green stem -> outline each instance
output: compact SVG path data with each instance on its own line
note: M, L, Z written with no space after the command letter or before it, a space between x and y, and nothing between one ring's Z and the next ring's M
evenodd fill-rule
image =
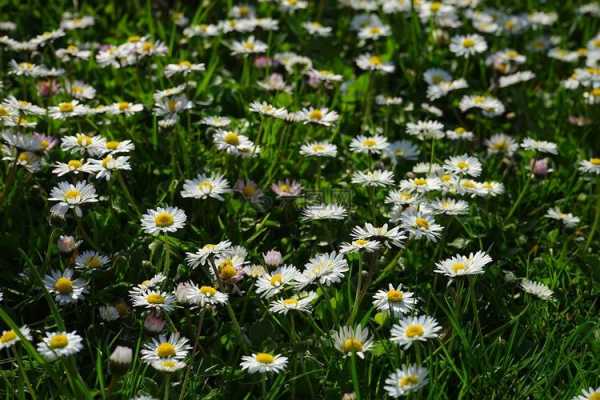
M361 400L360 389L358 374L356 357L357 357L355 352L351 352L351 368L353 387L354 393L356 397L356 400Z
M593 225L587 240L585 246L584 250L587 251L593 239L595 233L598 228L598 227L600 220L600 178L597 183L597 201L595 209L595 215Z
M117 174L117 179L130 205L134 210L138 216L139 217L142 215L133 198L130 192L129 191L120 171L117 171L116 176Z
M514 213L524 197L525 194L527 190L530 185L532 179L530 174L529 176L528 174L528 178L519 195L516 201L505 219L506 221L510 220L510 219Z

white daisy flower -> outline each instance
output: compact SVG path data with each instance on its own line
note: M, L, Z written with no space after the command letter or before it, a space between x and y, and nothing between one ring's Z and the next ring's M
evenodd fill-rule
M399 226L388 228L388 223L381 226L376 226L370 223L365 223L364 227L358 226L354 227L351 235L354 240L373 240L380 241L386 244L386 246L392 245L398 247L402 247L403 243L407 236L401 231Z
M412 161L417 159L420 153L419 148L415 144L410 141L406 140L392 142L384 151L384 156L390 158L395 165L399 160L407 160Z
M600 173L600 158L594 158L594 157L588 160L583 160L579 162L579 171L586 173L594 174L599 175Z
M81 81L75 81L73 82L68 82L65 86L65 92L70 95L74 98L80 100L89 100L94 98L96 94L96 90L91 86Z
M256 286L256 292L262 297L268 299L280 293L287 288L295 283L297 278L300 273L293 265L283 265L272 272L264 274L258 278L255 284Z
M195 64L191 63L191 61L183 60L176 64L168 64L165 68L164 72L166 77L169 78L177 74L181 74L185 76L193 72L205 71L205 65L201 63Z
M60 162L56 162L52 171L52 173L60 177L67 174L72 174L76 175L80 173L90 173L94 171L91 164L82 159L71 159L66 163Z
M336 157L337 153L337 148L335 145L325 142L311 142L301 146L300 153L301 155L319 157Z
M312 205L308 206L302 210L302 219L306 221L307 220L344 220L347 216L347 210L343 206L335 204L320 204L316 205Z
M533 295L541 299L546 301L553 300L553 291L547 286L539 282L532 281L527 279L522 279L520 285L521 289L528 293Z
M272 312L285 315L290 311L295 311L311 313L312 302L318 295L314 292L310 292L303 296L304 297L295 296L287 298L281 298L271 302L269 310Z
M84 153L90 150L93 153L95 153L95 149L99 147L102 139L98 136L90 136L83 133L78 133L74 136L66 136L61 139L61 148L66 151L74 151Z
M95 251L87 250L80 254L75 258L75 267L84 270L96 270L100 269L110 262L110 258L99 253Z
M558 149L556 143L551 142L547 141L540 141L530 138L525 138L521 144L521 147L526 150L532 150L537 151L543 153L558 154Z
M331 126L339 119L339 115L336 111L331 111L327 108L315 108L311 107L309 108L305 108L301 111L298 114L299 119L303 121L305 124L310 123L314 123L326 126Z
M171 311L174 307L175 297L171 294L158 290L150 289L141 290L133 288L130 292L130 297L134 307L142 307L158 311L158 310Z
M42 341L37 344L37 350L46 360L53 361L59 358L70 356L77 353L83 349L82 338L74 331L69 333L62 331L64 332L55 332L53 333L47 332Z
M303 288L312 283L315 283L327 286L340 281L349 268L343 254L338 254L334 251L329 254L325 253L314 256L307 263L303 272L296 277L297 285L298 287Z
M200 174L194 179L185 181L180 195L185 198L205 199L209 197L222 201L224 201L222 194L229 193L232 191L228 181L222 174L213 173L210 175Z
M125 140L121 141L115 140L107 140L104 138L99 138L96 142L91 144L90 154L95 155L99 155L110 154L127 153L133 151L135 147L131 140Z
M233 41L230 46L232 55L245 55L262 53L266 52L268 46L263 42L256 40L254 36L250 36L250 37L243 41Z
M447 137L452 140L473 140L474 136L473 132L469 131L462 127L456 127L455 129L446 131L446 137Z
M571 228L575 227L580 222L580 218L576 217L571 213L563 213L558 206L547 210L545 217L556 220L561 221L566 227Z
M165 208L159 207L158 208L149 210L142 216L141 221L142 229L147 233L155 235L160 233L175 232L184 227L187 217L184 211L176 207L169 207Z
M470 176L477 177L481 174L482 170L482 166L478 159L474 157L465 154L461 156L455 156L451 157L444 162L444 169L451 173L463 176L467 175Z
M352 177L352 183L359 184L368 187L382 187L389 186L394 184L393 172L385 170L374 170L365 172L359 171L355 172Z
M440 225L436 224L433 216L417 211L407 211L400 216L401 226L409 233L411 238L419 239L423 237L430 241L435 242L439 239L440 233L444 228Z
M436 320L432 317L423 315L424 316L412 316L406 317L399 321L399 323L392 326L390 340L407 350L415 341L426 341L430 339L437 338L441 329Z
M278 373L284 371L287 365L288 358L280 355L276 355L264 352L266 353L254 353L249 356L243 356L242 361L240 365L242 370L246 370L250 373Z
M395 71L395 67L393 63L389 62L385 62L380 56L368 53L361 55L356 59L356 63L358 66L360 68L367 71L380 71L386 73L391 73Z
M32 339L30 332L30 328L25 325L18 329L18 333L11 329L2 331L2 333L0 336L0 350L9 348L13 346L18 342L22 340L18 334L19 332L26 340L31 341Z
M205 265L210 257L217 257L222 255L230 249L231 249L232 243L226 240L216 243L218 244L206 244L202 247L198 249L195 253L187 252L186 255L186 262L190 267L195 268L200 265Z
M94 186L83 181L79 181L74 185L67 182L61 182L51 190L50 194L49 201L59 202L50 209L52 215L53 215L63 218L69 209L73 209L78 218L82 216L80 205L88 203L98 202L97 195Z
M171 359L163 359L165 360L154 361L149 364L158 371L170 373L174 372L186 367L186 363L182 361Z
M420 389L426 385L428 381L428 373L427 369L416 365L403 365L401 369L397 369L396 371L389 375L385 382L384 388L390 397L397 398L407 395Z
M582 390L580 395L574 397L572 400L599 400L600 398L600 387L595 388L591 387L590 387ZM600 6L597 13L599 16L600 14ZM595 4L591 4L590 2L590 5L597 5Z
M363 239L357 239L349 243L342 243L340 249L340 254L364 251L370 253L371 253L377 250L381 247L381 243L376 241Z
M487 44L485 40L481 35L475 34L471 34L469 35L459 35L452 38L450 45L450 51L458 56L467 58L471 56L476 54L485 52L488 48Z
M150 343L146 343L141 351L143 362L150 363L157 361L168 360L181 360L186 357L191 347L188 343L190 341L186 338L182 337L176 332L171 334L167 337L166 335L160 335L158 339L154 338Z
M519 146L517 142L509 136L505 134L499 133L501 134L495 134L485 141L487 148L488 153L492 154L503 153L510 157L512 156Z
M359 325L355 327L345 326L340 327L337 331L332 331L332 336L336 349L343 353L345 358L353 353L362 359L364 359L365 353L370 350L373 344L373 341L370 336L368 329L365 326L364 328Z
M482 268L493 260L486 252L478 251L478 252L469 254L469 256L457 255L437 263L436 264L436 268L434 272L442 274L452 278L459 276L482 274L486 271Z
M312 21L308 22L304 22L302 25L304 28L309 34L323 37L327 37L331 35L332 29L332 28L327 26L323 26L322 24L316 21Z
M447 198L442 198L444 199L439 199L432 202L429 205L432 209L434 213L438 214L453 215L463 215L468 212L469 206L467 202L462 200L458 200Z
M59 103L57 106L49 107L48 111L50 118L57 119L64 119L69 117L85 115L89 109L85 106L80 104L78 100L71 100L73 101L63 102Z
M121 101L108 106L108 113L115 115L119 115L124 114L122 115L130 116L142 111L144 107L142 104L131 103L126 101Z
M228 302L228 294L221 292L214 287L209 285L198 286L194 284L189 284L186 288L184 295L186 299L189 303L195 304L201 307L209 306L213 306L225 304Z
M434 176L424 178L420 177L400 181L400 190L412 193L425 193L433 191L441 190L441 182L439 178Z
M43 281L45 287L47 291L55 295L55 298L58 303L62 305L76 302L82 299L87 289L85 281L73 278L73 269L68 268L61 272L57 270L51 271L50 274L44 276Z
M437 121L424 120L426 121L419 121L416 123L407 123L407 130L406 130L408 134L416 137L421 140L440 139L444 137L443 124Z
M369 136L360 135L352 139L350 145L350 149L354 152L363 153L380 154L384 151L389 147L389 143L386 138L380 135Z
M400 284L396 287L390 283L387 290L378 290L373 297L373 305L380 311L385 311L395 316L399 316L403 314L409 314L414 308L417 301L414 297L414 293L403 290L403 285Z
M104 158L100 160L92 159L88 160L90 167L91 172L96 173L96 178L101 179L110 180L113 171L126 170L131 170L131 167L129 163L129 156L122 156L114 157L110 153L104 157Z
M227 118L228 117L214 116L208 116L210 117L205 117L199 122L202 124L214 127L218 127L221 128L229 126L231 123L231 119Z

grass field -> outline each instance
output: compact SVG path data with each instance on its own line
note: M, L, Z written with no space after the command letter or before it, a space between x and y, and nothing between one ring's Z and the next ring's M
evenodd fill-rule
M600 41L600 4L586 1L384 0L267 0L258 2L110 1L0 1L0 397L7 399L496 399L600 400Z

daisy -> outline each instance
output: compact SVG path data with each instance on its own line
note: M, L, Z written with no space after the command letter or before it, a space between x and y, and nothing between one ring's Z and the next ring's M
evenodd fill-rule
M419 239L423 237L430 241L435 242L439 239L440 233L444 228L440 225L436 224L433 216L418 211L404 212L400 218L402 228L406 230L410 234L411 238Z
M218 258L214 262L214 268L211 268L210 272L213 277L226 283L237 283L243 276L245 271L244 266L246 262L243 256L230 253Z
M521 289L528 293L533 295L543 300L549 301L553 299L553 291L547 286L539 282L532 281L527 279L522 279L520 285Z
M53 174L60 176L71 173L75 175L79 174L80 172L87 173L93 172L92 165L88 162L86 162L82 159L72 159L66 163L60 162L56 162L52 171Z
M469 131L468 131L464 128L460 127L455 128L455 129L446 131L446 135L449 139L454 140L473 140L474 136L473 132Z
M62 305L76 302L82 298L87 289L84 281L80 279L73 279L73 270L69 268L62 271L55 270L44 276L43 281L45 287L48 292L54 294L57 302Z
M150 279L145 280L130 290L130 294L133 293L142 293L147 290L157 288L157 286L166 280L166 276L162 273L158 273Z
M374 40L391 35L391 30L389 26L378 23L370 25L364 26L358 33L358 37L361 39L370 40Z
M293 265L283 265L272 272L264 274L258 278L255 284L256 286L256 292L262 297L267 299L271 298L280 293L288 287L295 283L297 278L300 273Z
M417 302L413 292L403 290L403 286L400 284L396 287L390 283L387 290L378 290L373 297L373 305L380 311L386 311L397 316L410 313L414 308Z
M96 173L96 179L105 179L106 181L110 180L113 171L126 170L131 170L131 167L129 163L129 156L125 156L113 157L110 153L104 158L100 160L91 159L88 161L90 165L90 171Z
M86 250L75 258L75 267L80 269L87 270L96 270L100 269L110 262L110 258L99 253L95 251Z
M114 321L120 318L121 316L117 308L111 305L103 305L98 308L99 313L102 320L107 322Z
M572 400L599 400L600 398L600 387L594 389L593 387L589 387L589 388L582 390L580 395L574 397ZM600 9L598 14L600 15Z
M83 153L90 151L95 154L95 149L99 146L102 139L98 136L92 136L82 133L78 133L74 136L66 136L61 139L61 149L68 151L74 151L78 152Z
M427 377L428 373L427 369L414 365L403 365L401 369L397 369L396 371L389 375L385 382L385 389L390 397L397 398L407 395L420 389L426 385L428 381Z
M287 118L289 114L285 108L279 108L272 105L266 102L252 101L249 107L250 111L269 116L276 118L283 119Z
M202 124L214 127L220 127L220 128L229 126L231 124L231 120L230 119L226 117L216 116L208 116L210 117L205 117L199 122Z
M350 144L350 148L353 152L362 153L380 154L384 151L389 147L389 143L385 137L379 135L369 136L360 135L354 138L353 138Z
M176 64L168 64L165 68L164 72L166 77L169 78L176 74L181 74L186 76L192 72L205 71L205 65L201 63L194 64L186 60L183 60Z
M399 321L399 323L392 326L391 333L391 341L396 343L406 350L416 341L426 341L430 339L437 338L441 329L436 320L431 317L423 315L424 316L416 316L407 317Z
M269 91L281 91L285 92L290 93L293 86L287 85L282 75L277 73L272 73L269 77L265 78L265 80L257 82L257 85L263 89Z
M182 337L176 332L171 334L167 337L166 335L160 335L158 339L154 338L150 343L146 343L141 351L143 362L150 363L157 361L170 360L181 360L186 357L191 347L188 343L190 341L186 338Z
M247 200L254 204L261 204L264 196L263 192L254 181L248 180L246 181L242 180L238 180L234 186L234 190L239 193Z
M335 111L331 111L327 108L315 108L311 107L309 108L305 108L298 113L298 117L304 122L304 124L310 123L314 123L326 126L330 126L334 124L339 118L339 114Z
M386 203L390 203L394 206L398 206L409 205L419 202L421 198L418 193L413 193L409 191L399 190L392 190L387 194L385 201Z
M230 154L239 154L239 147L242 145L247 145L251 143L249 139L245 136L240 134L236 131L230 130L231 131L219 130L213 135L213 140L219 150L223 150Z
M334 82L340 82L343 80L343 76L328 70L321 70L311 69L307 71L307 75L309 76L309 80L313 80L319 82L333 83Z
M82 338L74 331L69 333L62 331L64 332L55 332L53 333L47 332L42 341L37 344L37 351L48 361L53 361L59 358L70 356L77 353L83 349Z
M547 210L545 217L548 218L560 221L568 228L572 228L576 226L580 222L580 218L576 217L571 213L563 213L558 206Z
M142 307L158 311L163 310L167 312L172 310L174 307L175 297L171 294L157 290L150 289L140 290L132 289L130 292L130 297L134 307Z
M462 200L458 200L446 198L442 199L436 200L429 204L430 206L436 214L455 215L463 215L468 212L469 206L467 202Z
M155 235L160 233L175 232L184 227L187 217L184 211L176 207L165 207L167 208L157 207L159 208L149 210L142 216L141 221L142 229L147 233Z
M466 175L470 176L477 177L481 174L482 170L482 166L478 159L474 157L466 155L456 156L451 157L445 161L444 165L444 169L451 173L463 176Z
M381 245L379 242L371 240L361 239L357 239L349 243L342 243L340 249L340 254L364 251L371 253L379 249Z
M86 100L93 99L96 94L96 90L91 86L81 81L76 81L72 82L68 82L65 86L65 92L75 98L81 100Z
M180 95L178 96L164 97L157 101L153 110L156 115L161 117L168 118L172 118L177 122L177 114L184 111L191 109L193 106L193 102L188 99L185 95Z
M120 115L122 114L128 116L134 115L136 113L141 112L144 108L142 104L131 103L126 101L120 101L109 106L108 112L113 115Z
M547 141L541 141L535 140L531 138L525 138L521 144L521 147L526 150L532 150L544 153L558 154L557 144Z
M4 330L0 336L0 350L9 348L13 346L21 340L21 336L25 338L26 340L31 341L32 339L29 328L25 325L18 329L18 333L11 329L9 330Z
M380 71L386 73L391 73L395 71L395 67L392 63L384 61L380 56L368 53L359 56L356 60L358 67L364 70L369 71Z
M83 204L97 202L98 200L94 186L83 181L79 181L74 185L67 182L61 182L51 190L50 194L49 201L59 202L50 209L51 214L63 218L69 209L73 209L77 217L82 217L82 212L80 206Z
M422 178L422 177L405 180L400 181L400 190L405 191L412 193L425 193L442 189L441 188L441 183L440 179L434 176ZM429 165L426 169L430 169Z
M388 223L378 227L370 223L366 223L364 227L358 226L354 227L351 235L354 240L375 240L383 242L388 246L390 244L397 247L402 247L406 236L400 229L399 227L388 228Z
M200 174L194 179L185 181L180 195L184 198L206 199L210 197L222 201L224 201L222 194L229 193L232 191L227 180L223 175L217 173L213 173L210 175Z
M312 22L304 22L302 25L307 32L312 35L324 37L327 37L331 35L332 29L331 27L324 26L320 23L315 21L310 21Z
M355 327L343 326L336 331L332 331L332 336L336 349L343 353L345 357L355 354L362 359L364 359L364 353L370 350L373 344L373 341L370 337L368 329L359 325Z
M186 253L186 262L190 267L195 268L200 265L205 265L207 262L209 257L214 257L219 256L223 254L232 247L232 243L226 240L216 243L218 244L206 244L194 253L190 252Z
M280 355L276 355L269 353L253 353L251 356L242 356L242 361L240 365L242 370L246 370L250 373L272 373L270 372L278 373L285 370L288 360L288 358Z
M64 119L69 117L85 115L89 109L86 106L82 105L76 100L71 100L73 101L59 103L58 106L49 107L48 111L51 118L56 119Z
M302 186L298 182L287 179L283 181L279 181L271 185L271 190L280 198L286 198L297 197L301 195L302 191Z
M252 54L264 53L268 47L265 43L255 39L254 36L250 36L250 37L243 41L233 41L230 47L232 55L242 55L246 56Z
M305 312L310 313L312 306L312 302L318 295L314 292L310 292L303 297L294 296L289 298L282 298L271 302L269 310L272 312L285 315L290 311L294 311Z
M469 35L464 35L466 36L459 35L452 38L450 45L450 51L458 56L467 58L473 55L486 51L488 46L484 38L477 34L473 34Z
M100 138L97 142L92 144L92 150L91 154L96 155L113 154L122 153L127 153L133 151L135 147L131 140L125 140L121 141L117 140L107 140L104 138Z
M300 274L296 276L297 286L303 288L312 283L316 283L327 286L340 281L349 268L343 254L338 254L334 251L329 254L325 253L316 255L311 258L305 266L305 270Z
M327 142L311 142L301 146L300 153L301 155L317 157L336 157L337 153L337 146L334 145Z
M394 184L393 173L392 171L380 170L374 170L365 172L359 171L355 172L352 177L352 183L359 184L368 187L382 187L389 186Z
M463 96L459 103L459 107L462 112L465 112L473 108L477 108L483 110L483 115L490 117L498 116L504 113L506 107L499 100L493 97L489 96L476 95L474 96Z
M410 135L414 136L421 140L440 139L444 137L443 124L437 121L424 120L426 121L419 121L416 123L408 123L407 126L406 132Z
M27 62L18 63L14 60L10 60L10 70L9 72L11 75L22 76L38 77L43 75L44 67Z
M498 85L501 88L511 86L518 83L527 81L531 80L535 78L535 74L531 71L520 71L511 75L509 75L500 77Z
M483 194L484 195L488 195L492 197L499 195L504 193L504 186L502 183L493 181L485 181L479 185L479 189Z
M384 156L390 158L395 165L399 160L407 160L412 161L417 159L420 153L419 148L415 144L410 141L406 140L392 142L384 151Z
M198 286L194 284L190 284L186 289L185 294L187 301L193 304L199 305L200 307L221 305L228 303L228 294L221 292L214 287L209 285Z
M600 158L592 158L588 160L583 160L579 162L579 171L586 173L595 174L597 175L600 174Z
M470 253L469 256L457 255L437 263L435 272L445 275L452 278L459 276L468 275L483 274L484 272L483 267L493 261L490 256L484 252L479 251L476 253Z
M511 157L518 148L519 146L517 142L509 136L505 134L499 133L501 134L495 134L485 141L487 148L488 153L491 154L504 153L508 156Z
M165 360L153 361L150 365L155 369L162 372L172 373L186 367L186 363L182 361L170 359L163 359Z
M342 206L337 204L320 204L308 206L302 210L302 219L306 221L309 220L342 220L346 218L348 214L346 209Z

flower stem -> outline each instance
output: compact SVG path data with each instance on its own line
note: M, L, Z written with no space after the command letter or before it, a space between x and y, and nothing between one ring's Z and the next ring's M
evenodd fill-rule
M356 397L357 400L361 400L360 389L358 374L357 365L356 357L357 357L355 352L351 352L351 368L353 387L354 393Z

